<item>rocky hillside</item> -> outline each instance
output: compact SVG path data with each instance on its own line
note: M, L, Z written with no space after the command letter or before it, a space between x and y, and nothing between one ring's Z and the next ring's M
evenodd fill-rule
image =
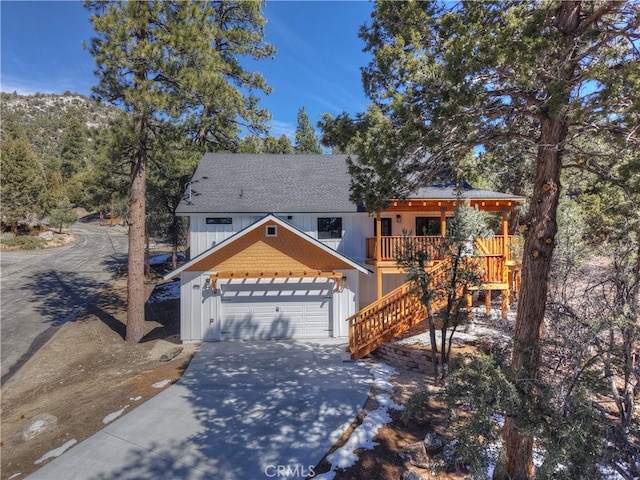
M110 121L122 114L118 109L94 101L83 95L67 92L61 95L37 93L33 95L20 95L16 93L2 93L0 96L1 111L4 118L8 115L13 117L14 121L22 126L33 148L45 159L52 152L59 151L62 134L70 119L78 120L89 132L107 127Z

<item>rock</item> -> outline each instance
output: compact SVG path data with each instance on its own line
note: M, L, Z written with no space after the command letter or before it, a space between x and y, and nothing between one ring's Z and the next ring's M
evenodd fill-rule
M403 447L398 454L402 459L409 461L413 465L420 468L429 468L431 464L430 460L427 455L425 446L424 442L418 442L410 444Z
M5 232L1 234L0 235L0 239L2 240L9 241L15 238L16 235L13 233L9 232Z
M183 350L183 347L176 347L161 355L160 360L161 362L165 362L170 360L174 358L180 354Z
M443 440L442 440L438 434L431 432L426 435L423 442L427 453L435 453L442 449L444 444Z
M40 238L46 241L52 241L54 238L54 234L52 231L48 230L43 232L42 232L37 236Z
M412 470L408 470L404 471L400 479L401 480L428 480L432 477L429 475L423 475L416 472Z
M57 417L47 413L43 413L35 416L23 427L19 435L19 440L27 441L37 436L45 431L53 429L57 426Z

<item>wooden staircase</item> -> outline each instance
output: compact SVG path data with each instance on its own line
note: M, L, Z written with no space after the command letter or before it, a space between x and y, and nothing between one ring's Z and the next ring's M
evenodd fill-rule
M426 309L421 303L418 297L413 291L411 282L407 282L347 319L349 323L349 350L353 359L360 359L379 347L385 342L390 340L418 323L426 317Z
M425 306L421 302L418 292L412 282L407 282L347 319L349 323L349 350L353 359L360 359L375 350L385 342L391 340L428 317ZM431 267L435 276L446 268L445 261Z
M383 343L391 340L423 320L427 318L427 310L421 302L417 288L411 282L407 282L347 319L349 332L349 344L348 349L351 353L351 358L360 359L380 347ZM508 308L507 295L510 289L518 290L515 280L518 266L514 261L512 266L503 256L494 254L492 250L485 247L482 251L483 255L474 258L470 261L476 262L484 277L482 284L472 290L487 290L487 312L490 312L491 290L501 290L503 294L502 314L505 319ZM445 261L436 264L431 267L434 281L439 281L438 275L444 275L451 264ZM468 292L468 315L471 316L471 292ZM436 301L432 306L435 311L443 307Z

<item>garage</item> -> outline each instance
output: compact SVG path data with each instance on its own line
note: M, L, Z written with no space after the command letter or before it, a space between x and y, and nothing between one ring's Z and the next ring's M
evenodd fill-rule
M290 278L288 279L270 279L266 280L250 279L239 281L233 281L221 286L219 318L220 322L220 339L317 338L332 336L332 305L334 282L326 279Z

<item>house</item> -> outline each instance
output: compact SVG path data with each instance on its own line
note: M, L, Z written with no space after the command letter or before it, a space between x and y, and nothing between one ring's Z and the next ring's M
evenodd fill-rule
M427 233L417 238L435 245L446 230L446 222L460 198L459 192L450 185L439 185L419 190L407 198L392 201L387 210L373 216L350 200L350 177L347 170L347 155L288 155L206 154L197 168L176 214L189 218L190 260L165 278L181 277L181 338L183 342L271 338L350 337L359 314L385 302L385 298L402 288L406 281L393 256L405 230ZM487 257L501 259L497 276L486 283L488 288L505 291L516 279L515 269L507 267L509 237L506 231L507 214L524 201L522 197L467 188L461 196L480 209L499 213L502 217L503 234L482 245Z

